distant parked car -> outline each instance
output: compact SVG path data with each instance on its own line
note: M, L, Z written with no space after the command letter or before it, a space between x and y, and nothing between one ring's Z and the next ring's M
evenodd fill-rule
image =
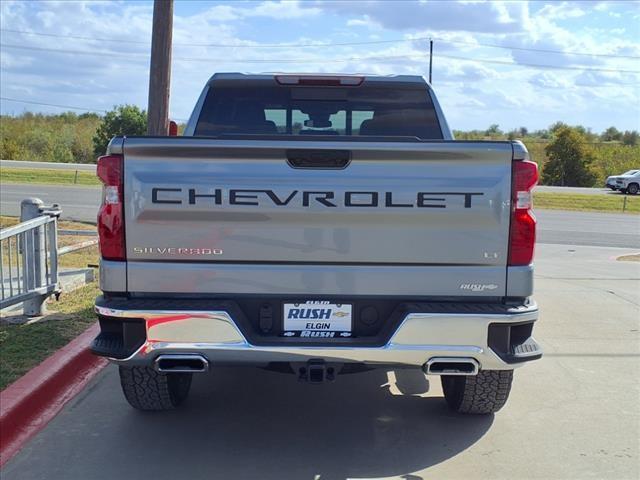
M615 191L620 189L617 183L617 180L631 176L636 175L640 172L640 170L635 170L630 170L626 172L621 175L607 177L605 187Z
M633 174L627 175L627 174L620 176L616 178L616 188L623 193L628 193L634 195L638 194L640 190L640 170L636 170Z

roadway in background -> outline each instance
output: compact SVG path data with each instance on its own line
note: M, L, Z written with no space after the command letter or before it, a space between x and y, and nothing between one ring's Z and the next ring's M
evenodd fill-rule
M96 222L97 211L101 201L101 191L100 187L82 186L19 184L2 184L0 191L0 213L7 216L20 216L20 204L23 199L31 197L38 197L46 204L59 203L63 210L62 219L94 223Z

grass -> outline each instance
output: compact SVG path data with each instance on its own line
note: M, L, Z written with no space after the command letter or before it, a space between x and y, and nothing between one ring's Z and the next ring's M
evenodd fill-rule
M100 185L100 182L94 173L85 171L77 171L77 175L75 170L58 170L38 169L16 168L2 168L0 171L0 183L29 184L69 185L94 186Z
M97 281L81 288L68 293L62 292L59 302L50 297L47 303L47 308L50 313L40 322L19 325L0 323L0 391L85 330L96 320L93 310L94 299L99 293ZM92 247L59 257L60 267L80 268L98 264L98 254L97 247ZM95 226L85 223L59 220L59 228L63 229L95 231ZM97 238L91 236L59 235L59 246L71 245L88 239ZM19 223L19 219L15 217L0 216L0 229Z
M49 299L48 306L49 311L55 312L50 320L35 323L18 325L0 324L0 391L27 372L74 338L97 320L93 311L93 302L99 291L95 282L70 293L61 295L59 302Z
M88 223L73 221L63 220L59 220L58 223L59 228L63 229L76 230L82 230L95 231L95 225ZM19 223L19 218L11 216L0 216L0 228L6 228Z
M623 213L623 206L626 197L626 206L625 213L640 213L640 196L610 195L600 195L570 194L550 192L534 192L534 208L539 209L546 209L601 212L616 213Z

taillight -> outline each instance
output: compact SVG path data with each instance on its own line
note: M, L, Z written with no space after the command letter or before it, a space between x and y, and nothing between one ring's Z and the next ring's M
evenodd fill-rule
M169 120L169 128L168 135L171 136L177 136L178 134L178 126L176 122L171 120L170 122Z
M98 158L97 167L97 175L103 184L102 204L99 210L97 221L101 257L106 260L126 260L123 206L123 155L107 155Z
M536 163L528 160L519 160L512 163L512 200L509 253L509 260L508 264L512 266L529 265L533 259L536 234L536 220L532 212L533 202L533 189L538 180L538 168Z

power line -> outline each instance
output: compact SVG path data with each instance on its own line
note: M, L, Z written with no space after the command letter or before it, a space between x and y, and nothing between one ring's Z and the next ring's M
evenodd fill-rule
M440 38L435 38L433 39L445 43L457 44L477 46L523 51L529 51L541 53L546 53L570 55L611 58L640 59L640 56L610 54L596 53L576 52L537 48L509 46L489 43L480 43L455 40L447 40Z
M293 64L312 63L344 63L360 61L378 61L423 58L429 55L416 53L407 55L388 55L361 57L351 57L339 59L327 59L323 58L313 59L297 59L293 58L275 59L242 59L232 60L225 58L174 57L174 60L196 62L229 62L262 64L279 63ZM497 60L473 58L442 54L438 54L439 57L472 62L494 64L509 66L559 70L588 71L619 73L640 74L640 70L627 70L595 67L573 66L558 66L543 64L517 63ZM57 49L6 44L0 44L1 47L25 50L40 51L68 54L123 58L148 59L148 54L129 54L100 51Z
M150 58L148 54L122 53L102 51L71 50L67 49L55 49L43 47L27 46L0 43L0 47L23 50L48 52L70 54L97 56L106 57L129 58L146 59Z
M438 57L483 63L487 63L511 66L521 66L526 67L547 69L566 70L591 71L617 73L625 73L636 74L640 73L640 70L623 70L594 67L574 66L557 66L541 64L534 64L517 62L519 63L487 59L475 59L451 55L442 54L438 54Z
M19 103L29 104L54 107L71 109L74 110L80 110L90 112L97 112L106 113L108 110L96 109L92 109L81 107L65 105L45 103L26 100L15 99L6 97L0 97L0 100L9 101Z
M76 110L80 110L90 112L94 112L107 113L107 110L99 109L91 109L82 107L65 105L55 104L25 100L11 98L5 97L0 97L0 100L9 101L17 103L31 104L35 105L55 107ZM185 118L181 118L171 117L172 120L185 121L189 120Z
M524 47L446 39L441 37L416 37L412 38L353 42L294 43L268 44L231 44L201 43L174 43L174 46L195 47L229 48L294 48L299 47L314 48L342 46L356 46L410 42L417 41L436 40L442 43L455 44L523 51L568 55L610 58L640 59L640 56L612 54L598 53L576 52L559 50ZM0 29L0 31L5 32L48 37L78 39L96 41L149 45L150 41L143 41L72 35L67 35L8 29Z
M113 38L104 38L94 37L75 35L66 35L49 33L17 30L0 28L0 32L16 33L26 35L42 36L46 37L75 39L99 41L104 42L110 42L121 43L150 45L150 41L143 41L129 40Z

